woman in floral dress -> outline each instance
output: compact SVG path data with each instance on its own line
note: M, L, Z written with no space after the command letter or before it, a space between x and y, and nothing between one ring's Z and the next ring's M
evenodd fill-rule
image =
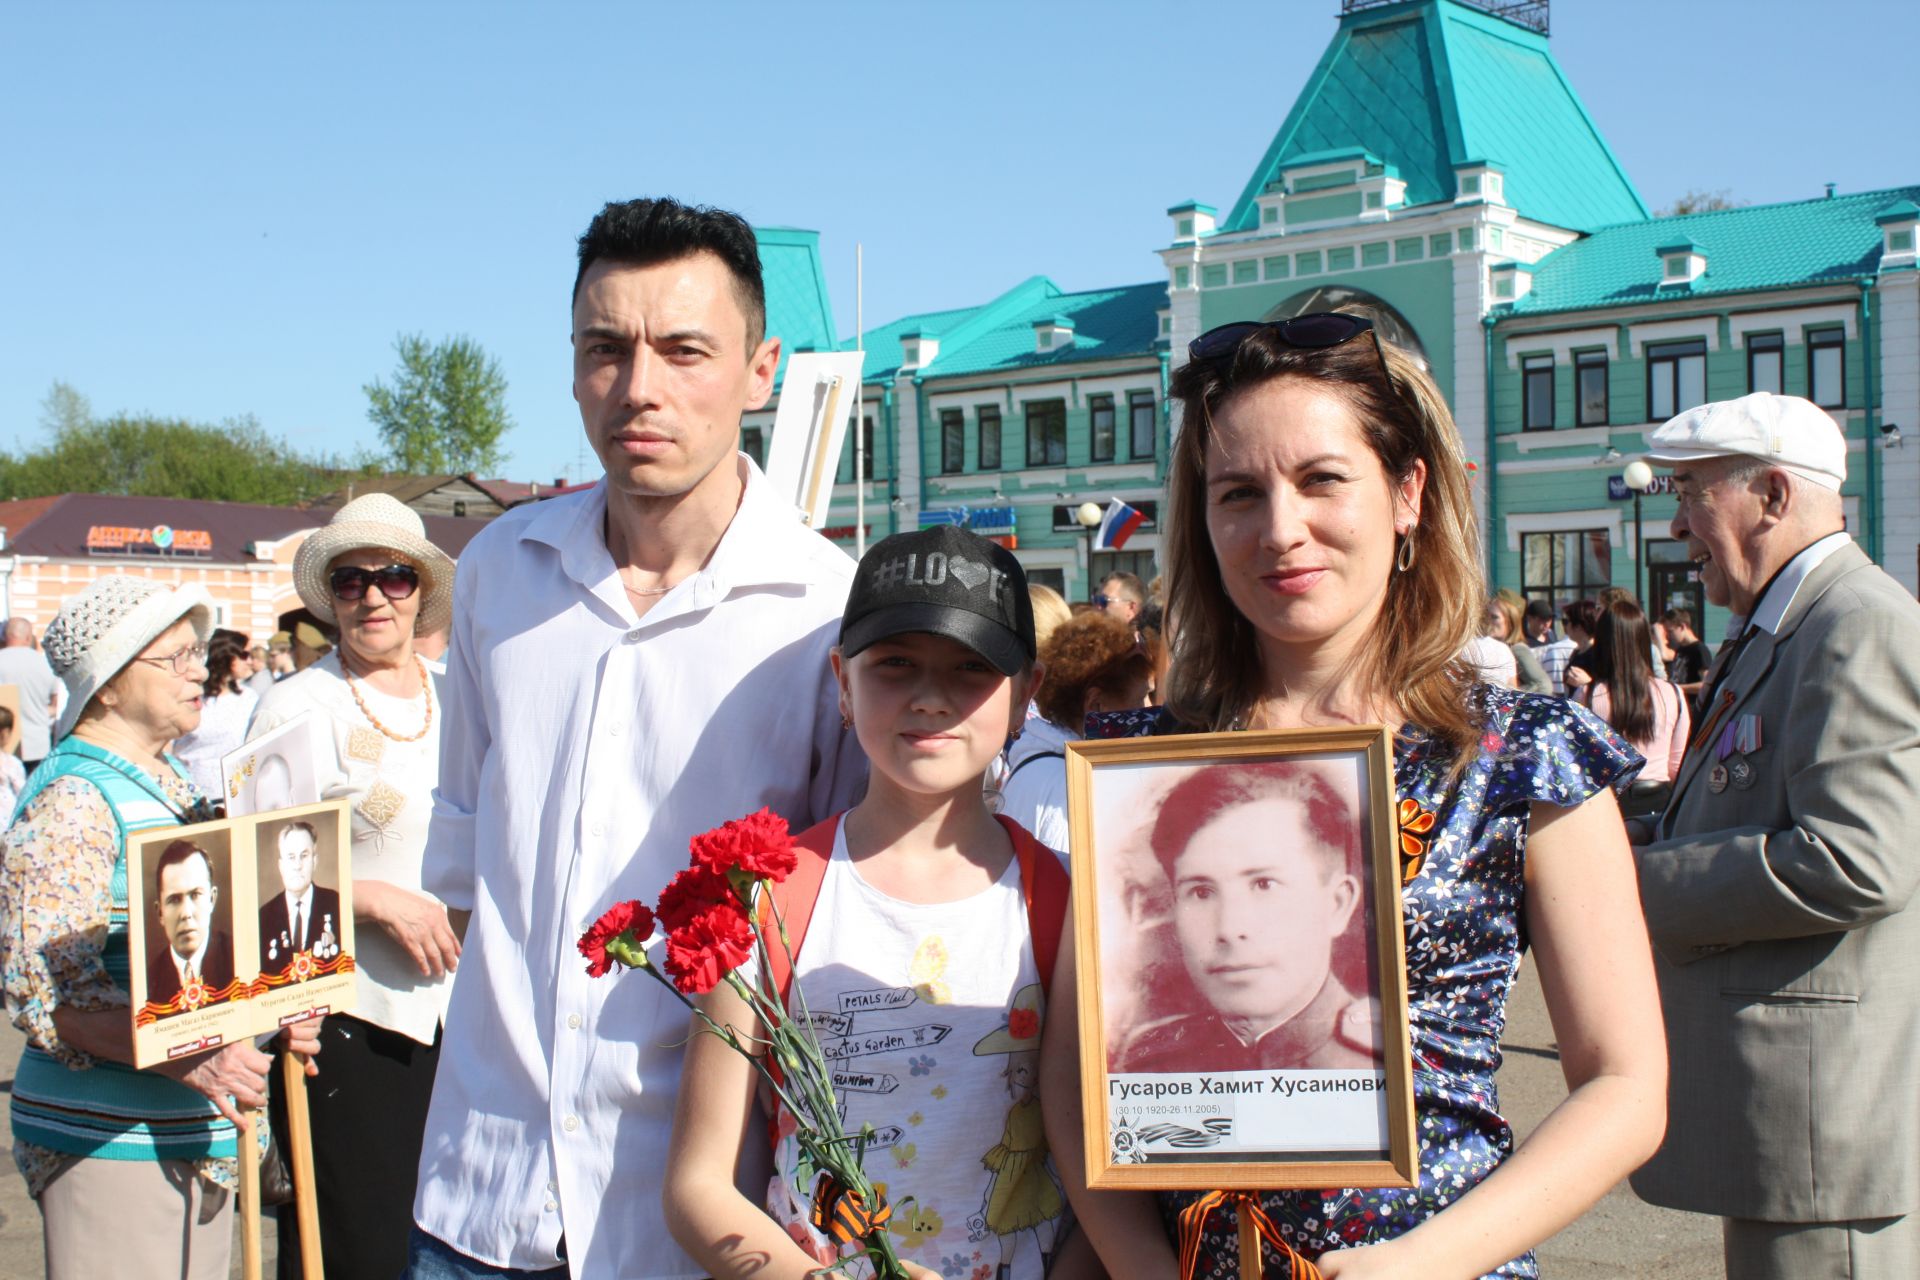
M1175 652L1167 707L1106 717L1094 730L1103 736L1378 723L1393 727L1419 1163L1418 1186L1403 1190L1265 1191L1259 1199L1281 1238L1266 1245L1268 1267L1296 1250L1336 1278L1536 1276L1532 1247L1576 1218L1657 1148L1664 1126L1666 1052L1634 870L1612 791L1638 770L1640 758L1599 720L1563 701L1484 685L1457 661L1485 600L1468 478L1456 429L1437 389L1415 359L1379 340L1364 317L1342 313L1228 326L1198 338L1173 386L1184 407L1170 474L1169 617ZM1050 1136L1076 1211L1113 1277L1176 1275L1181 1212L1202 1194L1088 1192L1083 1172L1073 1004L1053 1008L1043 1080ZM1507 997L1524 947L1532 946L1571 1093L1517 1151L1493 1086ZM1194 1274L1225 1279L1239 1272L1236 1214L1225 1205L1197 1227Z

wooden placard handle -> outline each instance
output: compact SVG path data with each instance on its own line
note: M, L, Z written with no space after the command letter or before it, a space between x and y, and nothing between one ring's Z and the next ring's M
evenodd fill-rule
M304 1280L324 1280L321 1240L319 1230L311 1129L306 1086L305 1059L294 1053L281 1054L290 1150L286 1152L292 1179Z
M1241 1280L1263 1280L1264 1263L1261 1234L1257 1224L1252 1215L1241 1212L1238 1216L1238 1237L1240 1261L1239 1274Z
M247 1131L235 1130L239 1162L239 1206L243 1280L261 1280L261 1168L256 1126L268 1123L265 1110L242 1111L249 1124Z

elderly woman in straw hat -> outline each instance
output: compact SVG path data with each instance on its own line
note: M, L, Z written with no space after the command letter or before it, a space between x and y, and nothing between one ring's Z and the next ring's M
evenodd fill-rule
M307 608L338 631L334 650L268 692L252 725L254 737L306 712L317 729L321 797L352 800L353 910L358 924L358 992L353 1013L326 1017L320 1037L327 1050L325 1088L310 1093L324 1264L330 1276L396 1275L405 1267L417 1160L437 1061L440 1023L460 946L444 905L421 890L420 874L439 759L435 676L442 670L416 652L416 638L445 628L452 608L453 563L426 538L420 516L388 495L376 493L350 502L300 547L294 562L295 587ZM296 913L263 900L262 963L269 967L301 940L277 936ZM299 1241L290 1214L281 1225L281 1275L299 1275ZM295 878L287 890L319 891Z
M44 650L71 697L55 728L56 743L28 784L0 850L0 974L9 1016L28 1038L11 1094L15 1159L41 1209L48 1276L127 1274L130 1255L141 1258L141 1275L222 1278L228 1274L239 1109L264 1106L269 1059L247 1041L142 1071L132 1064L126 834L199 820L211 813L167 745L199 723L211 609L204 592L110 574L67 601L44 633ZM317 1022L292 1029L288 1047L308 1055L317 1051ZM205 944L181 964L196 975Z

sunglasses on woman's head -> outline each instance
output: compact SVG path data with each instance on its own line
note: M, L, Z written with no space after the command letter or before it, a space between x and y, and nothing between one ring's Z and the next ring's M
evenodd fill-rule
M336 599L351 603L363 599L369 586L378 587L383 597L390 601L406 599L414 593L419 584L419 571L411 565L392 564L378 568L343 567L332 570L329 576L329 588Z
M1262 322L1243 321L1215 327L1190 342L1189 353L1192 360L1214 360L1232 356L1246 339L1256 333L1269 332L1287 347L1302 350L1318 350L1336 347L1364 333L1371 335L1384 372L1386 367L1375 326L1369 318L1351 313L1330 312L1301 315L1286 320Z

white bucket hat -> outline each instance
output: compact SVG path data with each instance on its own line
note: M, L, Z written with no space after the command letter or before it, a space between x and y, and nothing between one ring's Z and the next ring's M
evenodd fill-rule
M69 701L54 730L55 739L67 736L99 689L129 664L153 640L183 618L191 622L198 641L204 643L213 630L211 599L199 586L170 587L155 581L118 573L97 578L77 595L68 598L44 632L42 646L51 667L69 691Z
M326 622L338 625L328 578L329 565L336 557L351 551L367 549L390 551L419 571L421 601L414 635L425 635L444 628L451 618L454 562L425 536L424 524L418 514L388 494L371 494L354 500L343 506L326 526L309 536L296 553L293 568L295 588L304 606Z

